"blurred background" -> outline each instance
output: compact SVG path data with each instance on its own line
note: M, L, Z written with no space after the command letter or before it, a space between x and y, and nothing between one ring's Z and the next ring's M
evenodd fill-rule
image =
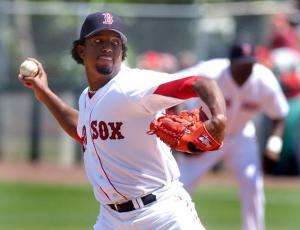
M65 135L48 112L34 100L33 95L18 82L17 76L20 63L27 57L36 57L42 62L49 76L50 87L72 105L77 106L77 97L86 84L83 68L74 62L70 54L71 43L77 38L84 17L95 10L111 10L122 16L125 21L129 39L127 64L132 67L138 67L173 72L210 58L226 56L230 45L234 40L239 39L256 45L260 61L275 72L289 100L291 111L288 118L286 134L281 160L272 173L283 175L300 175L300 148L299 143L300 105L298 96L300 91L300 62L299 58L300 38L300 15L297 1L242 1L238 2L220 1L195 1L191 0L153 1L120 1L113 3L106 1L41 1L14 0L10 1L0 1L0 141L0 161L21 162L47 162L69 166L81 162L80 149L70 138ZM263 147L265 143L264 132L268 122L258 117L260 142Z
M271 1L234 1L168 0L160 1L156 0L82 1L53 1L5 0L0 2L0 177L5 180L4 174L10 171L17 173L17 165L24 164L35 165L54 165L63 168L82 168L82 160L80 146L64 134L48 111L34 99L32 93L21 85L17 79L20 64L27 57L34 57L43 63L45 69L48 74L50 87L71 105L77 107L77 100L82 90L86 85L83 68L75 63L70 54L72 42L77 39L81 25L85 16L93 11L113 11L124 18L128 37L128 56L126 62L128 66L153 69L172 73L201 61L217 57L225 57L232 42L237 39L257 45L258 60L273 70L282 86L290 105L290 112L287 119L283 148L280 161L267 173L274 178L299 178L300 172L300 30L300 1L275 0ZM262 116L255 118L261 147L265 146L268 120ZM4 228L0 229L27 229L26 227ZM92 222L96 214L92 213Z

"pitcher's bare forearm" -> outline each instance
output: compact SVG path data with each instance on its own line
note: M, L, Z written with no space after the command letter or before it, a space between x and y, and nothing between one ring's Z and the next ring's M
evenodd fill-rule
M225 134L225 128L227 119L226 118L226 107L224 98L220 88L217 84L215 80L205 78L201 78L193 83L193 90L198 94L201 99L207 106L212 114L212 118L206 124L206 126L214 136L220 141L224 140Z
M67 104L48 88L48 89L43 90L41 94L40 95L39 101L44 104L53 115L60 125L70 136L76 140L78 140L77 129L78 115L78 111Z
M226 108L224 98L222 93L219 87L216 82L216 81L210 79L204 78L202 78L194 82L193 87L194 90L208 107L212 115L212 116L223 115L225 116Z
M279 118L281 119L272 119L271 122L272 122L271 126L270 135L275 135L281 137L283 136L285 124L285 119L283 118Z
M26 60L36 63L38 69L38 73L34 76L24 76L20 74L18 76L19 81L27 88L31 89L34 93L37 100L44 104L53 115L60 125L70 136L76 140L81 141L77 134L78 111L74 109L61 100L55 93L51 91L48 85L48 78L46 73L41 63L37 59L31 58L27 58Z

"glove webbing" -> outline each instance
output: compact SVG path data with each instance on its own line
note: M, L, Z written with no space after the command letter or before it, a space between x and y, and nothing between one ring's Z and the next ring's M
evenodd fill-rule
M169 144L170 147L173 148L177 146L181 138L184 134L185 132L189 131L188 127L193 125L193 122L188 122L185 120L183 120L178 117L172 115L166 114L165 116L171 120L172 124L173 125L165 125L169 123L164 123L160 125L158 130L158 126L153 124L152 128L146 133L151 135L156 134L159 138ZM184 128L180 130L174 130L174 120L180 122L185 122ZM158 123L162 118L159 118L157 122L154 123Z

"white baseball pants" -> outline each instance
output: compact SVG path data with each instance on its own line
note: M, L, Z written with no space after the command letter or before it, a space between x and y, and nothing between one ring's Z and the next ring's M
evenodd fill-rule
M139 209L127 212L116 212L106 205L101 205L101 210L96 223L94 226L94 230L205 230L200 221L190 196L179 181L176 181L154 192L157 198L154 202Z

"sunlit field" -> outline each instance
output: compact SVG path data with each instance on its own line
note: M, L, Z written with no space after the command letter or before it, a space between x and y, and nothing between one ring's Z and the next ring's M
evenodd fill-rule
M91 187L87 185L53 185L26 183L16 183L0 182L0 229L7 230L75 230L92 229L94 223L98 212L98 206L93 196ZM228 185L205 185L198 188L197 192L194 199L198 211L202 221L208 230L236 230L241 229L240 209L236 194L236 188ZM266 218L267 230L296 230L300 229L300 188L270 188L266 188L267 211Z

